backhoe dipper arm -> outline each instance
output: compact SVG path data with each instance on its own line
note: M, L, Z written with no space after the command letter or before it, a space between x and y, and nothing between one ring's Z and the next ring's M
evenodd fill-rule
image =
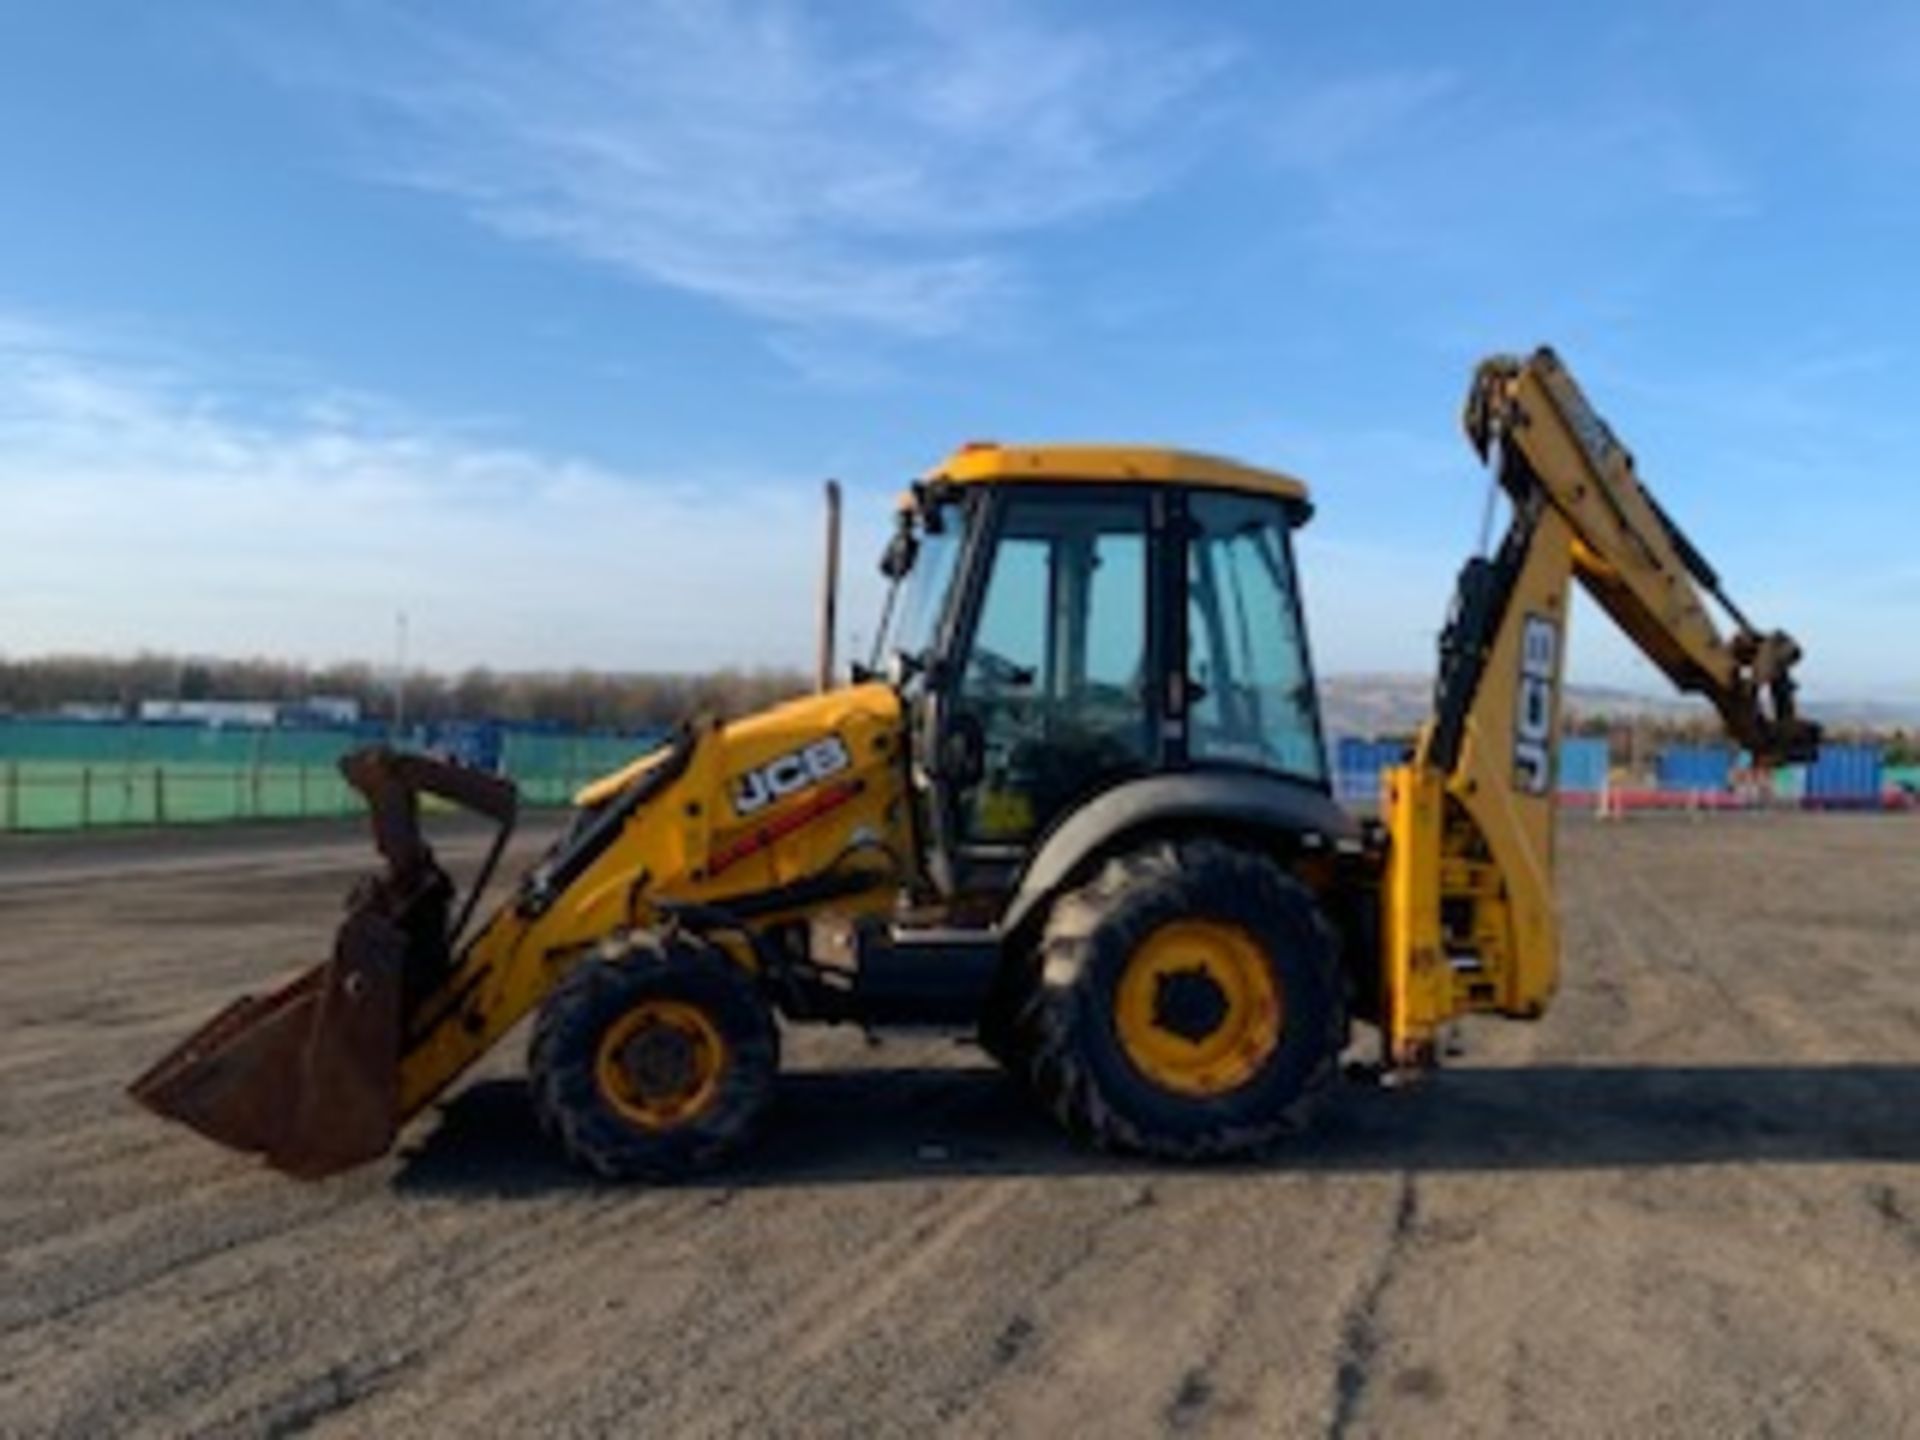
M1442 639L1435 708L1410 763L1387 773L1383 791L1390 846L1382 887L1382 1030L1387 1065L1405 1069L1431 1062L1438 1028L1461 1014L1482 1010L1529 1018L1543 1012L1557 984L1558 942L1553 903L1554 789L1565 627L1571 581L1576 576L1601 607L1678 688L1709 699L1730 735L1764 765L1808 758L1817 747L1818 729L1796 716L1791 670L1801 651L1785 633L1757 630L1726 595L1712 567L1641 485L1628 452L1590 405L1553 352L1543 348L1524 360L1501 357L1480 365L1464 408L1466 433L1512 502L1512 518L1496 553L1467 562ZM1715 598L1732 624L1725 634L1706 604Z
M1572 568L1592 597L1678 689L1703 696L1715 706L1729 735L1763 764L1810 758L1818 733L1796 717L1791 669L1802 652L1786 633L1758 631L1726 593L1715 570L1640 483L1631 457L1552 351L1543 347L1525 362L1504 356L1481 363L1467 399L1463 424L1480 457L1495 463L1498 480L1517 506L1537 499L1558 512L1572 532ZM1715 599L1734 626L1724 637L1701 593Z

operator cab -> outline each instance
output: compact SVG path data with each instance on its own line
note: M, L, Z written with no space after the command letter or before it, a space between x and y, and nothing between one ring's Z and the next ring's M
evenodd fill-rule
M1184 451L1098 446L973 446L964 447L910 490L881 569L897 584L876 652L909 703L917 794L934 883L945 891L1003 882L1054 822L1111 786L1150 775L1202 769L1251 769L1326 791L1324 750L1290 536L1311 514L1304 485L1290 477Z

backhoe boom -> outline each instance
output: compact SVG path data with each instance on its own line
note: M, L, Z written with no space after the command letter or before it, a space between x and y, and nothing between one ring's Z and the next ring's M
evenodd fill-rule
M1512 503L1512 519L1497 551L1467 564L1442 640L1435 708L1409 764L1389 772L1383 789L1391 845L1383 891L1384 1038L1388 1065L1411 1068L1431 1061L1437 1029L1458 1015L1482 1009L1523 1017L1541 1014L1556 985L1558 941L1552 906L1555 757L1568 596L1574 578L1676 687L1712 702L1727 732L1763 766L1811 758L1819 731L1796 715L1792 674L1800 648L1782 631L1760 632L1727 597L1713 568L1641 484L1630 456L1552 351L1542 348L1524 360L1499 356L1479 366L1464 408L1467 435ZM1724 634L1706 603L1711 595L1733 624Z

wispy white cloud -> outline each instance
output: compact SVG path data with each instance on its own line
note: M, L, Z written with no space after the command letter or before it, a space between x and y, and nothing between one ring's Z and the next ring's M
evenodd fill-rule
M882 346L865 337L853 343L817 329L789 329L769 334L766 348L806 381L822 389L833 391L860 391L884 388L900 380L901 372Z
M78 338L0 318L0 513L5 513L9 559L0 570L0 641L10 653L151 647L333 659L382 655L397 610L408 611L420 660L438 665L704 668L727 663L793 663L806 656L816 551L793 537L814 534L815 482L806 476L641 477L576 459L486 443L355 400L293 400L265 410L178 366L149 366ZM857 527L853 543L877 546L877 535Z
M511 41L445 20L364 11L277 58L284 74L345 91L366 104L368 163L387 179L446 195L497 231L549 245L788 327L850 326L892 337L952 334L1019 284L1010 238L1141 200L1175 173L1181 154L1163 121L1232 58L1224 44L1102 17L1074 23L1013 4L926 0L889 15L761 0L603 0L543 10Z
M1287 93L1267 119L1271 158L1286 166L1321 173L1351 163L1382 146L1400 142L1408 127L1460 89L1460 78L1452 71L1439 68L1386 70L1334 79Z
M7 564L0 568L0 647L11 653L152 648L329 659L383 657L397 610L408 611L417 658L437 666L680 668L803 661L810 646L818 490L813 474L642 476L571 457L477 440L466 429L425 422L379 400L291 393L275 404L233 391L177 353L164 357L0 315L0 514L6 515ZM1301 431L1258 451L1294 455L1318 486L1322 513L1301 544L1318 660L1327 671L1424 669L1477 514L1465 450L1394 430ZM1663 476L1688 471L1695 484L1662 488L1706 545L1757 620L1790 626L1808 646L1807 680L1813 694L1911 695L1919 684L1909 659L1886 648L1884 624L1912 609L1919 570L1900 556L1834 568L1832 553L1805 540L1836 502L1806 493L1809 479L1842 496L1860 489L1847 475L1872 461L1864 449L1800 470L1794 523L1783 519L1778 545L1753 539L1727 555L1709 497L1745 504L1747 468L1729 463L1742 486L1701 488L1706 470L1659 445L1649 466ZM1573 648L1573 678L1658 692L1665 682L1586 605ZM849 505L847 631L861 631L875 612L872 571L859 560L880 548L885 493L857 490ZM1416 544L1384 522L1408 480L1429 494L1458 491ZM1874 355L1833 353L1790 368L1800 383L1841 385L1878 365ZM1712 389L1682 391L1684 398L1714 404Z
M1588 242L1598 226L1682 215L1721 220L1744 218L1757 206L1754 182L1730 153L1684 107L1613 88L1596 97L1569 94L1554 108L1514 108L1493 86L1446 68L1409 68L1331 76L1274 102L1265 119L1268 161L1308 185L1306 228L1331 252L1377 264L1382 256L1514 264L1528 242Z

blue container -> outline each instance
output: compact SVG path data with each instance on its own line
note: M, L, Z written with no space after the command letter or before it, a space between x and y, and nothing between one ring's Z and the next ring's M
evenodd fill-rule
M431 748L449 755L463 765L493 773L500 771L503 745L501 727L495 723L483 721L448 721L430 727L427 742Z
M1820 806L1866 806L1879 804L1884 780L1882 747L1876 744L1823 744L1814 763L1807 768L1804 794L1807 803Z
M1596 794L1605 787L1610 767L1609 743L1605 737L1569 737L1561 741L1558 750L1558 790L1563 793Z
M1410 748L1405 742L1372 740L1349 736L1336 739L1334 750L1334 784L1336 797L1347 803L1378 803L1381 797L1381 774L1384 769L1400 763L1406 758Z
M1656 761L1656 783L1659 790L1686 793L1720 793L1729 788L1733 756L1731 748L1723 745L1672 746L1660 752Z

